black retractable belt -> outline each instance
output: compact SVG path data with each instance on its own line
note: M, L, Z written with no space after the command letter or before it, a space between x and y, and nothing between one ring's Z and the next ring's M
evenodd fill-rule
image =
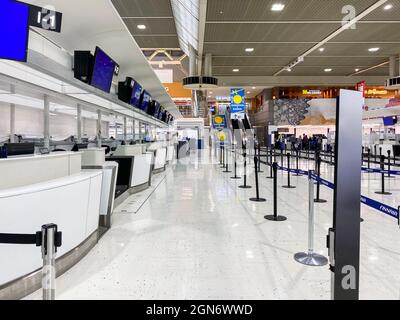
M42 243L43 233L40 231L35 234L18 234L4 233L0 233L0 243L3 244L35 244L37 248L38 247L42 246ZM61 247L62 243L62 232L56 232L55 235L55 246L57 247Z

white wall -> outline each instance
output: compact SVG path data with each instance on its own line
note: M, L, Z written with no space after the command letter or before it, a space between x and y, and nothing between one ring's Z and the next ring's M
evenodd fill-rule
M16 134L35 136L43 137L43 111L41 110L26 107L18 106L16 108ZM50 117L50 134L54 140L63 139L71 135L77 135L77 122L76 117L62 114L57 114ZM10 107L8 104L0 103L0 136L8 136L10 133ZM83 119L83 134L93 138L96 134L97 128L96 120L90 119ZM103 134L107 134L107 128L108 126L107 122L102 122L102 130Z

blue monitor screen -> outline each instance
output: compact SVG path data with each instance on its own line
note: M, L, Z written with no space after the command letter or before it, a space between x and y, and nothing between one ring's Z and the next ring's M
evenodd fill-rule
M97 47L95 54L95 59L92 76L91 81L91 85L105 92L109 93L111 88L112 81L116 66L116 63L106 54L101 49Z
M9 0L0 0L0 59L8 59L26 62L27 58L27 52L29 32L29 25L28 21L29 15L29 6L25 4Z
M142 103L140 108L142 109L140 110L147 111L148 108L150 104L151 97L147 91L144 91L143 94L143 98Z
M133 87L131 101L131 105L138 108L139 107L140 99L142 91L142 86L135 82L134 89Z
M392 126L396 124L397 122L397 117L385 117L383 118L384 124L384 126Z
M159 114L161 106L159 102L156 101L155 103L155 107L154 116L155 117L157 118Z

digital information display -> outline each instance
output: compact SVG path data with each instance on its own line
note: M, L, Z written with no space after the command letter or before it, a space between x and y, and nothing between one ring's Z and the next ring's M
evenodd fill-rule
M115 72L116 64L113 59L110 58L104 51L97 47L95 54L95 61L91 81L91 85L105 92L109 93L111 88L112 80Z
M29 24L28 20L29 14L29 5L8 0L0 0L0 59L8 59L26 62L27 56L29 33Z

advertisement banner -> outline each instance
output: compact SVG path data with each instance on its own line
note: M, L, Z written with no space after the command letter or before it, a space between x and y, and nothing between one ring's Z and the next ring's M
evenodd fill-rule
M213 116L212 120L213 126L214 129L221 130L227 128L227 123L226 116L224 115L215 115L217 116Z
M231 104L230 110L231 112L231 119L242 120L245 118L246 107L246 103L245 90L242 88L233 88L230 90Z

